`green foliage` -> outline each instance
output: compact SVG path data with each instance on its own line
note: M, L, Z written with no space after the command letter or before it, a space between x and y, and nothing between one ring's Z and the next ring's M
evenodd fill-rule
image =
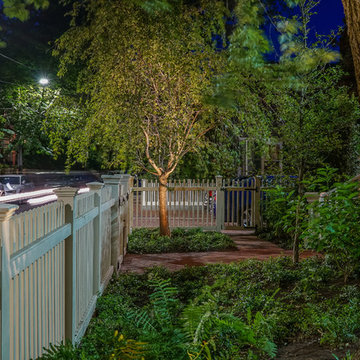
M344 358L341 359L337 357L337 356L333 354L333 355L335 359L336 360L353 360L353 358L351 354L349 353L351 352L347 352Z
M295 190L290 190L278 185L274 188L266 191L266 202L264 212L264 219L266 223L266 233L275 241L279 243L286 248L292 248L295 238L299 238L306 226L307 213L306 202L304 198L298 195L296 195Z
M110 360L137 360L144 359L145 350L144 347L147 343L143 343L132 340L126 340L122 334L119 335L117 330L114 335L114 348L113 352L110 357Z
M340 346L341 344L354 342L358 339L356 335L360 329L359 299L352 299L346 304L332 304L329 300L320 305L309 304L305 309L310 327L315 330L320 334L320 344L328 344L334 347Z
M310 247L323 252L336 264L338 271L344 275L345 282L355 269L359 267L360 251L359 241L360 237L360 213L358 183L353 183L340 183L336 184L335 190L330 192L324 199L324 201L314 203L312 208L314 216L312 216L310 223L304 237Z
M78 349L69 341L65 342L58 345L50 344L50 347L48 349L44 349L44 354L40 357L36 359L40 360L75 360L73 359L85 360L86 358L85 353L83 352L79 353Z
M311 338L334 348L355 341L359 330L360 298L359 284L341 285L337 271L326 259L307 259L294 266L289 258L280 258L267 261L245 261L237 264L190 267L177 272L170 272L162 268L148 269L144 275L123 274L111 281L104 295L98 299L96 315L92 320L78 351L83 351L88 359L109 359L119 341L113 336L116 330L127 339L136 339L136 343L143 343L143 358L156 360L167 359L270 359L276 352L275 344L283 344L306 338Z
M158 229L147 229L135 229L129 237L128 248L128 252L141 254L146 253L157 253L180 252L195 252L231 249L236 247L231 238L227 235L212 231L204 231L199 228L189 229L176 228L172 232L171 238L166 236L161 236Z
M83 162L87 149L94 145L102 156L103 167L122 167L131 166L147 170L157 174L173 172L183 156L194 150L201 141L202 136L223 117L221 113L203 102L204 95L212 92L212 78L220 71L223 60L222 53L214 51L213 33L225 34L224 14L226 10L221 1L202 0L198 3L171 1L97 1L74 2L73 27L58 40L55 54L60 55L60 75L65 75L79 60L83 65L78 75L78 92L86 97L87 112L85 124L78 124L77 141L72 142L68 154L71 160ZM136 160L138 165L130 164L128 159Z
M47 8L49 5L49 0L3 0L4 14L11 18L17 18L22 21L28 20L29 15L29 6L33 5L36 10L43 8Z
M299 175L299 181L303 180L305 174L327 164L334 166L341 167L342 171L346 170L346 157L349 152L349 142L355 133L355 124L359 114L359 106L355 99L348 95L348 89L338 84L342 76L342 71L336 67L332 67L325 70L314 71L311 76L301 78L304 83L301 90L288 89L285 93L280 89L274 91L269 101L274 101L280 121L275 123L279 126L278 131L284 144L283 150L284 166L287 172Z
M319 192L325 192L332 188L333 186L341 177L338 173L338 169L327 166L323 168L318 168L315 175L308 177L310 178L303 181L306 186L308 191Z
M238 128L244 128L242 136L257 142L263 156L268 152L268 144L279 142L283 143L282 158L283 168L287 174L297 174L301 183L306 174L321 166L328 164L332 166L341 167L341 171L346 171L349 164L347 160L355 150L350 145L357 137L356 122L359 116L359 105L356 99L349 95L349 89L342 85L343 72L338 66L328 66L340 57L333 47L336 32L332 32L329 36L321 37L314 44L309 41L309 22L319 2L311 0L291 1L286 2L295 9L287 9L285 18L278 12L269 20L279 33L279 39L281 46L281 56L278 62L270 63L266 61L264 56L271 48L261 29L265 21L269 16L267 5L256 0L239 1L235 11L238 21L235 29L230 38L228 68L224 76L219 78L217 90L214 100L216 104L231 110Z
M49 141L43 130L43 126L47 110L53 105L54 100L59 96L59 91L48 88L42 88L34 86L19 86L15 87L11 87L1 92L1 100L3 108L3 112L1 119L4 123L4 131L11 140L8 146L5 150L5 154L13 150L18 152L22 151L25 156L30 155L33 157L37 154L52 156L52 152L49 145Z

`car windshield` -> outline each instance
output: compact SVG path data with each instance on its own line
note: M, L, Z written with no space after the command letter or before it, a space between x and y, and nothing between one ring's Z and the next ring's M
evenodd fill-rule
M0 181L2 184L6 184L8 183L12 185L19 185L20 183L20 177L18 176L6 176L4 177L0 177Z

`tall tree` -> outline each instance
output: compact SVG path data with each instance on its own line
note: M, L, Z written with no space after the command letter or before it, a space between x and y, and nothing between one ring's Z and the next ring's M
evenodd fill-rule
M342 0L344 8L347 30L349 38L352 54L358 91L360 97L360 1L356 0Z
M333 37L328 38L320 37L318 42L312 43L309 38L310 31L309 22L320 0L288 0L289 7L286 17L278 16L270 21L279 34L280 50L281 54L278 62L267 62L265 54L271 50L270 44L263 32L264 16L268 14L267 9L263 3L255 0L239 1L235 10L239 20L230 40L228 71L219 81L219 104L227 103L241 118L245 117L248 124L246 131L263 144L274 138L283 143L285 152L284 160L291 175L297 173L298 183L298 192L300 199L304 194L303 182L305 174L315 167L324 163L336 151L344 148L343 137L348 136L359 113L355 101L348 96L346 89L332 86L339 81L335 68L324 73L329 64L339 59L338 53L332 49ZM299 236L294 238L294 262L299 260ZM291 17L291 8L295 13Z
M48 88L42 88L30 86L19 86L6 89L0 92L1 103L2 107L0 117L3 121L5 128L10 129L14 132L13 138L9 145L9 150L15 150L18 155L18 164L19 170L22 170L23 164L23 155L29 154L33 157L37 154L46 154L50 155L51 151L49 147L49 141L43 130L43 123L47 109L49 108L57 95L57 93Z
M120 1L90 0L74 4L73 27L58 40L56 53L61 55L61 76L73 65L81 61L84 65L78 76L79 91L86 95L89 114L85 126L77 133L80 146L72 151L75 160L86 161L84 149L94 144L103 155L105 166L120 166L129 155L135 158L140 168L158 177L160 185L159 192L160 232L165 235L170 234L167 212L167 181L184 155L193 150L207 131L212 128L219 117L212 107L204 104L203 97L212 89L212 77L218 73L223 59L222 53L215 50L214 33L220 34L224 32L224 17L225 9L221 1L202 0L197 2L175 1Z

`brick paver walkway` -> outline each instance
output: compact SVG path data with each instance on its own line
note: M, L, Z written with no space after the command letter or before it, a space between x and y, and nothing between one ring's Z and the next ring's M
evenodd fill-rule
M267 241L261 240L255 236L252 232L246 231L223 231L233 238L237 246L237 249L229 251L198 252L184 253L147 254L127 254L121 268L121 272L130 272L143 273L146 268L157 266L163 266L172 271L180 270L186 266L198 266L217 263L228 263L250 259L264 260L272 257L273 258L281 256L292 256L292 251L282 249L276 245ZM306 258L317 254L309 250L301 253L301 258Z

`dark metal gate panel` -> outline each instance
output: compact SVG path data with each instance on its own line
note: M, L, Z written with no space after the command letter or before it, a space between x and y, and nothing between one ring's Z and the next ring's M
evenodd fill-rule
M258 178L254 177L236 181L225 181L223 187L225 192L224 196L225 200L224 209L224 229L245 229L254 228L259 225L260 217L260 213L259 209L260 201L260 186Z

